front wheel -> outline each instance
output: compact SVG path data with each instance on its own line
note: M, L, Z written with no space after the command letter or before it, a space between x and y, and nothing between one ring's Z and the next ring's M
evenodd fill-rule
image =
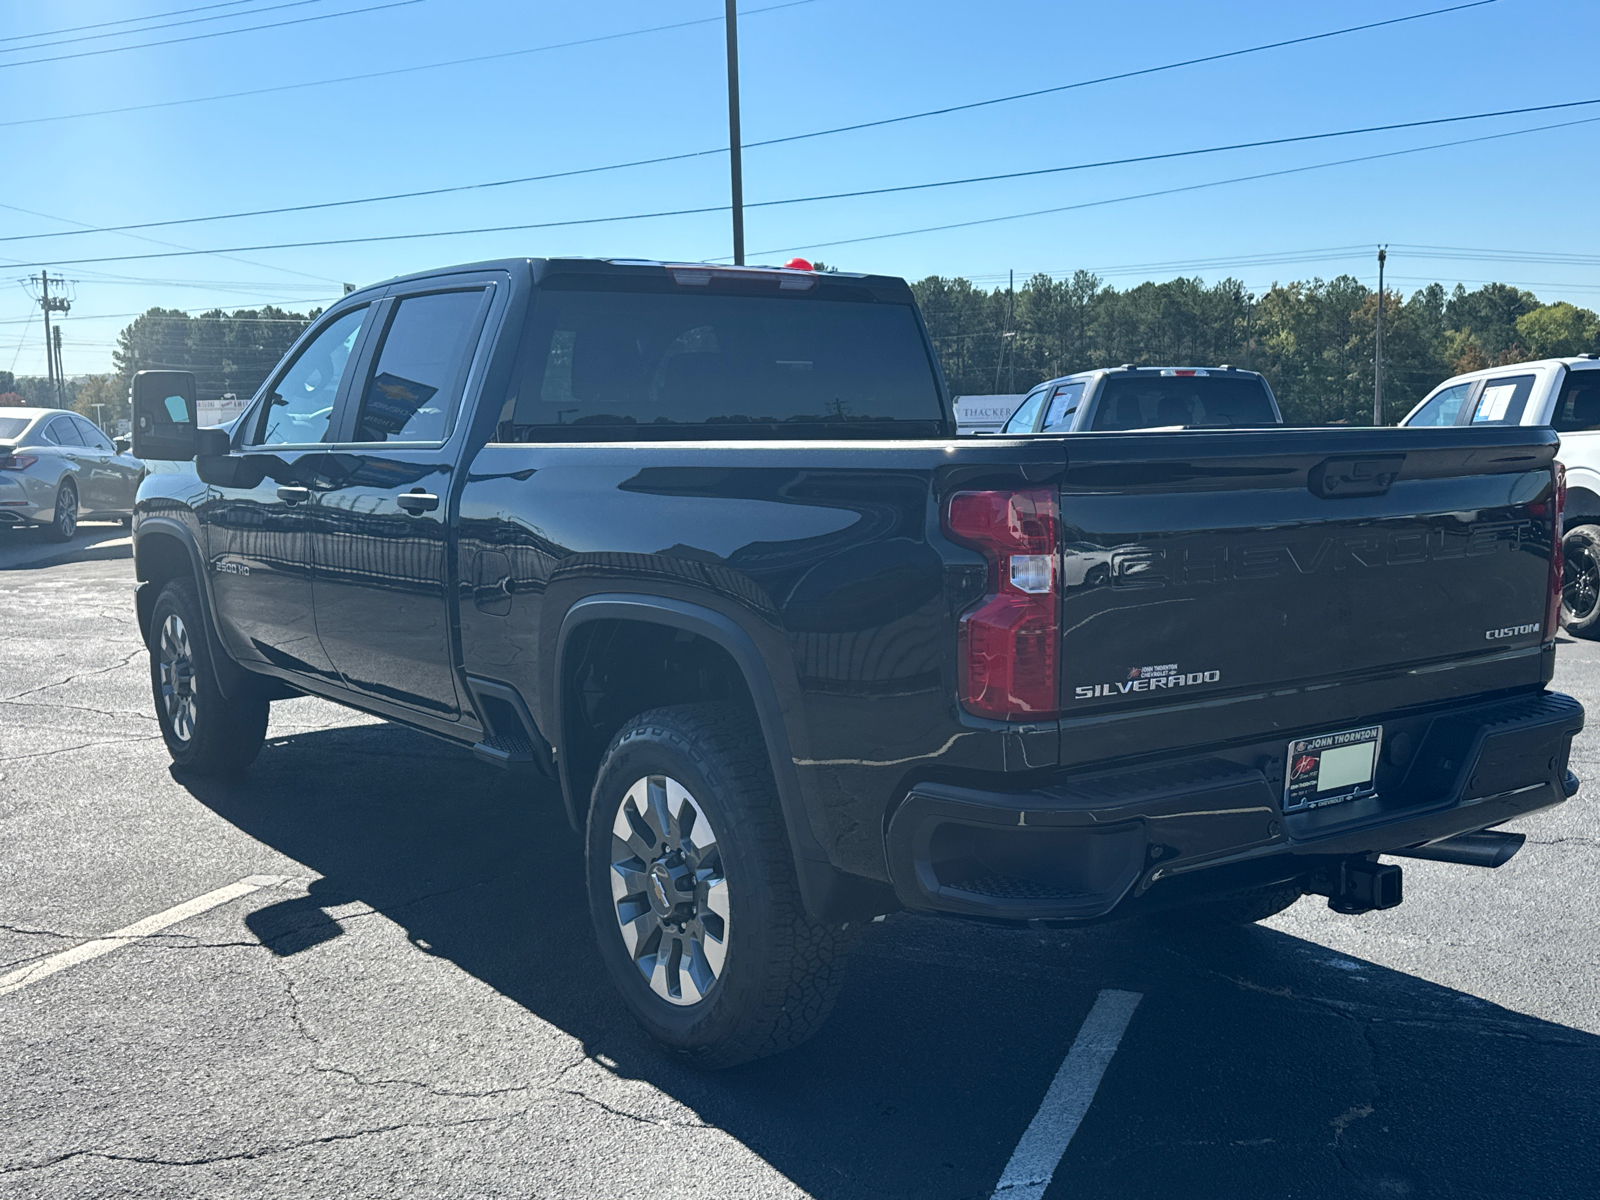
M156 711L161 731L175 765L198 774L226 774L244 770L258 755L266 734L270 705L264 698L224 698L215 679L194 583L187 578L167 582L154 604L150 637L150 671Z
M1600 526L1580 525L1566 532L1563 538L1564 565L1560 624L1572 635L1590 638L1600 636Z
M717 1069L779 1052L806 1040L824 1021L840 988L850 934L811 920L802 904L781 812L759 728L734 710L716 704L690 704L646 712L619 731L606 752L592 796L587 833L587 871L591 910L602 956L630 1012L663 1048L700 1066Z

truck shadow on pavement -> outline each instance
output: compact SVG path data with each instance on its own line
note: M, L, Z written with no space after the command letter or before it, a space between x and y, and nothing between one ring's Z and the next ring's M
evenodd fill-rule
M550 784L502 775L460 751L391 725L365 725L274 738L248 776L236 782L180 781L218 815L321 876L309 894L252 913L250 929L277 954L289 956L341 936L328 908L360 900L403 927L420 951L446 959L575 1038L618 1075L647 1082L741 1142L814 1197L987 1197L1101 987L1127 988L1145 996L1059 1171L1050 1196L1584 1196L1600 1176L1600 1111L1593 1101L1600 1037L1536 1019L1261 926L1183 939L1130 923L1070 931L1003 930L899 914L868 930L833 1018L813 1041L784 1056L709 1076L659 1057L616 1000L595 949L580 876L581 847Z

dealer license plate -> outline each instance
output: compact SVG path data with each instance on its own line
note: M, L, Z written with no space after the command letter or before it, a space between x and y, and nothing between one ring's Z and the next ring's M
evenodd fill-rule
M1297 740L1289 742L1283 807L1285 812L1308 809L1374 794L1373 778L1382 738L1382 726L1373 726Z

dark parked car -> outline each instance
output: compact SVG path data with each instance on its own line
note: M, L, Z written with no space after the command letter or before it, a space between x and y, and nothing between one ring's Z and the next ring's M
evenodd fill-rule
M138 606L161 728L180 771L238 771L260 751L272 699L313 693L471 748L486 762L556 780L569 820L586 835L589 901L603 959L633 1014L667 1048L721 1066L795 1045L829 1011L855 925L897 907L998 922L1082 923L1147 913L1197 921L1255 921L1315 892L1349 914L1400 903L1400 869L1381 853L1496 866L1521 842L1492 828L1575 793L1567 755L1583 709L1552 691L1561 493L1555 434L1541 428L1093 431L1067 438L959 439L934 353L905 282L887 277L622 261L517 259L413 275L347 295L308 329L231 429L195 430L192 377L151 371L135 379L135 447L143 457L195 461L195 474L153 472L141 489L135 525Z

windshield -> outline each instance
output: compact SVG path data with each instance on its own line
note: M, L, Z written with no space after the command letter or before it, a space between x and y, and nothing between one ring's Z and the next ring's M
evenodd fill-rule
M32 418L0 418L0 438L10 439L20 436L31 422Z
M628 426L632 435L673 435L672 427L687 427L691 436L798 436L797 425L827 425L832 433L926 435L942 429L942 401L914 310L908 305L805 298L641 292L551 291L541 293L525 337L512 418L515 425L548 431L554 427Z
M1107 378L1096 406L1092 429L1111 431L1176 426L1209 426L1274 424L1279 423L1264 381L1253 375L1164 376L1153 374L1118 375Z

